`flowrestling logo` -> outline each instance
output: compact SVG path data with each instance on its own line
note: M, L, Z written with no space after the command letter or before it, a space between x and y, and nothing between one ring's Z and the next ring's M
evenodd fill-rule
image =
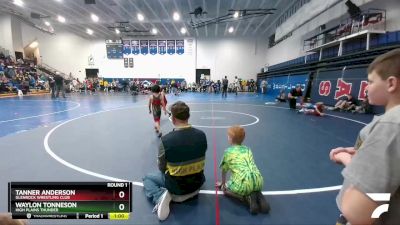
M389 202L391 194L389 193L367 193L368 196L373 200L379 202ZM379 206L372 212L371 218L377 219L378 218L384 213L388 211L389 207L389 204L383 204Z

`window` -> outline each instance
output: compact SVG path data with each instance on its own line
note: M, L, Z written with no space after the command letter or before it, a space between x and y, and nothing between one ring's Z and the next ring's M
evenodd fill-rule
M275 44L275 33L273 34L269 37L269 43L268 47L270 48L274 46Z
M280 17L276 23L276 27L278 27L282 24L293 15L304 5L309 2L311 1L309 0L297 0L287 11L283 13L281 17Z

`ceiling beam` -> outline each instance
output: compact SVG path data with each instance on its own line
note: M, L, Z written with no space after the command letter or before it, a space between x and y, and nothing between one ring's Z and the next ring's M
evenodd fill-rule
M96 34L93 34L92 36L86 33L87 32L82 32L82 30L74 27L72 26L62 26L62 29L68 30L70 32L74 33L76 35L85 39L93 39L91 38L96 37ZM61 27L60 25L59 27Z
M162 0L158 0L158 1L162 8L164 12L167 16L170 21L172 21L172 19L169 12L167 11L164 5ZM177 28L175 24L175 23L172 22L172 24L177 33L178 36L181 36L181 34L179 30Z
M97 12L94 12L94 10L90 11L82 7L78 4L75 3L75 1L67 1L86 13L88 15L84 15L78 11L75 10L67 6L67 4L61 4L68 8L70 12L75 12L79 13L82 17L80 18L90 18L90 14L92 13L96 13L97 16L100 16L98 12L96 9ZM88 24L86 25L89 29L96 30L108 36L110 35L110 31L105 26L100 23L96 23L94 27L96 28L94 28ZM110 17L111 19L113 18L111 17ZM101 29L102 28L104 29Z
M225 37L227 33L230 33L228 31L230 23L226 23L224 34ZM232 0L231 4L230 9L234 9L235 8L236 0ZM236 33L236 29L235 28L234 33Z
M265 23L270 16L271 15L268 15L264 17L264 18L254 30L253 33L253 35L256 34L256 33L261 26ZM273 7L273 8L277 8L279 4L280 4L282 0L278 0ZM270 25L272 24L274 23L270 23Z
M100 20L100 22L95 24L93 23L88 23L84 24L84 26L95 31L97 30L97 31L102 33L109 37L110 33L106 26L103 25ZM93 13L95 13L98 17L99 15L99 19L104 21L105 20L104 18L100 18L101 16L97 10L96 11L92 10L92 12L88 10L87 10L79 5L74 5L76 6L81 10L82 10L88 15L85 15L67 6L67 4L62 4L66 7L72 12L77 13L79 13L80 16L81 14L81 18L90 18L90 14ZM73 3L75 2L73 1L69 1ZM112 16L111 19L109 20L113 20ZM94 26L95 28L91 27ZM106 15L108 16L107 13ZM101 29L102 28L104 29Z
M237 31L238 31L241 24L242 20L239 20L239 21L235 29L235 33L237 33ZM247 0L246 5L245 3L244 9L247 9L249 7L250 1L251 0Z
M224 35L225 37L228 33L228 28L229 30L228 26L229 28L229 23L226 23L225 29L224 31Z
M149 4L147 1L143 1L147 8L150 10L154 17L158 19L166 32L167 32L170 37L171 35L171 33L164 23L165 22L162 22L160 18L157 14ZM161 32L159 33L163 34ZM164 35L160 35L162 36Z
M289 8L293 6L296 2L292 2L291 4L288 4L286 8L280 12L279 16L277 16L273 22L261 33L264 34L269 30L272 25L276 25L276 23L279 19Z
M219 17L220 5L220 0L217 0L216 16L217 19ZM218 36L218 25L220 24L216 23L215 26L215 36Z
M255 17L251 18L243 33L241 34L244 36L245 36L248 30L253 23L253 22L255 18L253 18ZM263 0L259 6L258 8L265 8L264 5L266 1L267 0ZM271 15L269 14L265 16Z
M190 12L193 12L194 9L193 8L190 0L187 0ZM199 35L199 33L197 28L195 28L196 36L197 38Z
M125 7L121 6L119 3L119 1L114 1L117 5L120 8L118 9L122 9L122 10L129 19L132 19L131 13L130 13L127 11L126 11ZM115 14L115 15L119 15L119 13L114 11L111 6L107 8ZM125 18L118 17L118 21L112 21L116 23L117 22L125 21ZM139 30L135 25L131 24L128 25L134 28L134 29ZM114 30L113 32L116 36L120 36L116 34ZM110 25L110 26L114 26L115 24L113 23L111 24ZM114 19L113 17L112 19ZM100 1L99 2L100 4ZM107 15L108 17L108 14Z
M125 2L127 2L134 7L138 14L139 12L143 13L142 10L140 10L134 2L130 0L128 1L125 0ZM146 27L143 23L144 22L138 21L139 24L146 30L150 30L150 29ZM149 18L148 16L146 20L146 17L145 20L149 22L149 24L153 27L151 28L155 27L153 23L150 22ZM146 16L145 14L144 16Z
M203 0L203 11L207 12L207 8L205 0ZM208 36L208 27L206 24L205 28L205 32L207 38Z
M59 8L58 8L55 10L52 6L51 4L50 4L45 7L44 7L41 5L35 4L33 4L29 6L31 9L35 11L45 15L49 15L55 22L57 19L57 15L61 15L61 13L58 13ZM76 24L72 24L67 21L66 24L59 23L58 27L59 26L71 27L75 26L82 30L81 31L82 33L86 33L86 28L99 31L105 34L105 33L92 27L87 26L85 27L81 27L81 26ZM82 14L78 14L73 10L72 10L68 7L66 7L64 6L62 11L66 12L65 8L67 8L69 13L69 11L73 11L71 14L78 17L78 18L83 15ZM65 16L65 13L63 13L63 16Z
M173 0L173 3L175 7L175 10L179 13L181 17L181 21L183 21L182 23L185 28L187 32L185 35L191 36L191 32L190 31L186 25L186 23L184 21L183 15L176 2L176 0Z

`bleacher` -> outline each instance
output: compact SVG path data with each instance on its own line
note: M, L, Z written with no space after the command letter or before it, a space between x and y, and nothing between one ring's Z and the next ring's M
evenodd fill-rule
M338 67L354 65L365 65L370 63L375 57L400 46L400 31L393 32L388 32L384 34L376 35L376 37L371 38L371 50L366 50L360 47L360 43L355 42L353 43L350 42L343 46L344 55L340 56L337 56L332 53L335 49L327 51L320 61L319 57L319 53L314 53L281 63L269 67L267 72L259 73L257 76L258 79L280 74L291 73L306 71L314 71L321 68Z
M373 53L376 51L381 52L380 49L391 49L400 46L400 31L394 31L381 34L372 35L370 41L370 50L365 50L366 40L364 39L355 39L347 42L343 44L343 52L342 56L338 56L338 46L335 46L324 49L321 60L319 60L319 52L314 53L281 63L273 65L268 67L268 72L263 74L267 74L276 71L285 70L293 68L300 66L304 66L310 63L320 62L324 62L328 59L332 59L334 61L344 60L348 58L347 56L351 55L351 59L355 56L364 57L367 55L377 55Z
M274 82L278 78L287 77L291 78L295 77L299 74L309 74L309 84L306 97L311 97L312 101L322 101L330 105L337 101L337 97L335 92L340 91L340 85L344 84L348 84L353 87L349 90L353 96L357 98L360 103L363 99L363 91L365 91L367 80L367 67L377 56L396 48L400 48L400 31L394 31L390 32L370 34L369 47L366 51L367 39L362 37L357 37L346 40L341 47L341 54L338 54L339 50L339 45L332 45L327 47L321 52L311 52L311 54L271 66L268 68L267 72L257 74L257 83L260 84L261 80L269 80ZM324 86L327 82L331 83L329 84L330 91L329 95L321 95L321 85ZM373 113L383 113L382 107L373 107ZM274 88L273 85L268 88ZM330 74L328 77L326 74Z
M49 90L45 88L45 84L47 79L42 80L40 75L44 74L45 78L49 76L47 72L40 69L34 65L34 61L29 59L15 61L9 54L9 52L4 48L0 48L0 62L5 66L1 66L0 75L0 83L1 87L0 92L0 97L13 97L17 96L20 90L24 95L35 95L48 94Z
M305 57L307 56L303 56L292 60L277 64L273 65L269 67L268 66L268 70L275 70L279 69L296 65L300 65L305 64Z

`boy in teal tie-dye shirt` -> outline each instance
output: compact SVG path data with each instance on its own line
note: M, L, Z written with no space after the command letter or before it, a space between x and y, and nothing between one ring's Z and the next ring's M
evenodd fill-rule
M248 204L250 208L250 212L253 214L260 212L264 213L268 213L269 209L269 206L261 192L263 187L263 178L254 161L251 149L243 145L241 145L245 137L245 130L239 126L233 126L228 129L228 141L231 146L225 150L220 166L222 170L222 182L218 182L216 185L220 187L224 192L225 195L238 199ZM226 176L228 172L232 172L230 179L226 182Z

